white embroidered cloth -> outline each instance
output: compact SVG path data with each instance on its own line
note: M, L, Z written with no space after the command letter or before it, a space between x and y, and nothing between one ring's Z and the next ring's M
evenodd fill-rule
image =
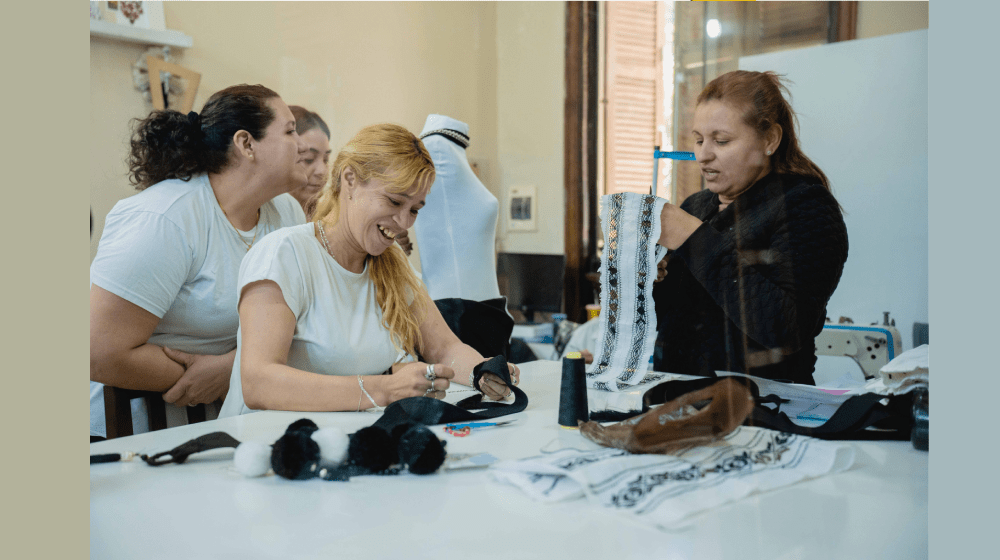
M737 500L752 494L789 485L802 480L847 470L854 461L854 450L850 445L759 428L740 426L721 441L709 445L693 447L672 455L632 454L620 449L606 448L590 451L563 449L550 455L497 463L489 470L495 480L516 486L534 499L542 501L562 501L585 496L591 504L612 509L663 529L671 528L693 514Z
M595 361L586 370L588 388L610 391L620 391L655 378L657 374L647 374L649 359L652 354L656 333L656 321L652 290L657 271L657 264L666 254L667 249L656 244L660 234L660 212L667 200L650 195L635 193L617 193L602 196L602 227L605 242L600 267L601 292L600 299L601 310Z
M929 345L925 344L901 353L880 369L880 375L868 381L863 391L887 395L901 395L919 388L929 389Z

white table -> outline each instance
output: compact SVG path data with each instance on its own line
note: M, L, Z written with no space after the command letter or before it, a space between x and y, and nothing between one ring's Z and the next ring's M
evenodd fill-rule
M185 464L151 467L139 460L90 466L90 538L92 558L240 558L383 558L610 559L757 558L780 559L857 558L908 559L928 557L928 453L915 450L909 442L855 442L856 460L851 470L749 497L691 518L685 527L665 533L579 500L554 504L534 502L515 488L494 483L485 470L453 471L425 476L359 477L345 483L317 480L291 481L275 476L245 478L232 467L232 449L193 454ZM542 447L589 444L577 432L556 425L560 363L541 361L522 365L522 387L531 399L526 411L515 415L517 426L486 429L461 439L445 434L441 425L433 428L454 453L487 451L504 460L538 455ZM274 442L291 422L307 416L322 427L336 425L350 433L377 420L372 413L310 413L262 412L91 444L91 454L129 451L152 453L168 450L196 436L224 430L240 441ZM456 392L447 399L454 401L469 394Z

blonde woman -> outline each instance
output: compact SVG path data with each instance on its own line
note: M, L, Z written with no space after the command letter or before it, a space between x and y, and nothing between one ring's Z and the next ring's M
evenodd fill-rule
M319 196L313 223L287 228L269 236L250 251L242 264L238 281L240 329L229 393L220 416L229 416L258 410L353 411L385 406L400 399L416 396L442 397L452 381L467 385L473 368L485 359L449 330L394 238L412 226L436 175L430 156L420 140L401 126L382 124L363 128L334 159L329 180ZM510 391L499 379L487 373L481 386L486 396L497 400ZM427 361L400 363L399 357L419 355ZM519 381L517 367L509 366L515 383Z

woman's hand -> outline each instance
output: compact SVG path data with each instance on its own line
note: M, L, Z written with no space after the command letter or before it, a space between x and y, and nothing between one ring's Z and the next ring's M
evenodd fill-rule
M184 367L184 375L162 396L166 402L179 406L192 406L205 403L210 403L225 397L228 392L235 351L220 356L191 354L165 347L163 351L170 359Z
M423 396L439 399L443 398L455 374L452 368L443 364L429 364L422 362L412 362L393 367L391 378L387 383L385 390L387 402L378 404L384 406L401 399L410 397ZM432 366L433 375L429 375L429 370Z
M703 222L675 205L666 202L661 211L661 232L658 242L661 246L674 250L681 246L688 238Z
M499 377L491 373L485 373L480 380L480 388L482 393L488 398L494 400L499 400L509 396L512 392ZM516 365L512 364L508 364L511 380L514 385L518 385L520 380L520 372Z

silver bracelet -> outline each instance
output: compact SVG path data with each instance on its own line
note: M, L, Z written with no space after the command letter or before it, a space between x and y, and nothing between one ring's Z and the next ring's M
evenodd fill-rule
M385 407L382 407L378 405L364 387L362 378L359 374L358 379L360 388L365 397L367 397L374 407L375 408L367 408L366 410L379 413L384 411ZM360 407L360 397L359 399L359 409Z

